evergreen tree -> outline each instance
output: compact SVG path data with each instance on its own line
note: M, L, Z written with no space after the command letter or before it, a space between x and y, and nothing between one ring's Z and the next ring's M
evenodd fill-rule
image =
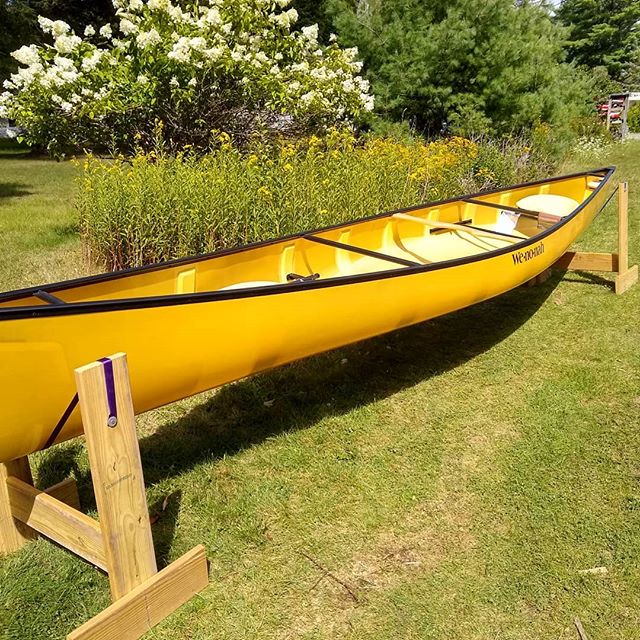
M0 0L0 82L10 74L17 66L14 60L10 57L10 53L33 38L37 27L37 16L25 1Z
M567 50L570 58L579 64L591 68L598 66L605 66L613 80L622 80L626 69L637 56L640 43L638 26L640 19L640 0L563 0L556 17L568 28Z
M543 6L529 2L515 3L511 0L451 0L445 3L438 0L356 0L329 0L329 10L342 44L358 47L374 91L378 111L394 120L409 120L419 130L432 135L447 127L463 133L477 132L502 133L529 127L538 122L565 122L585 105L584 82L571 66L563 63L562 29L552 21L549 11Z

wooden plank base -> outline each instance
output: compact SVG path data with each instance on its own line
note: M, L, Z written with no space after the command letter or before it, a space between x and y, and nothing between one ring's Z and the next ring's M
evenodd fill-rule
M615 279L615 293L619 295L623 294L635 284L638 282L638 265L634 265L633 267L629 268L626 272L618 274Z
M67 640L136 640L208 585L208 570L205 547L198 545L170 565L142 583L93 618L88 621L67 636Z

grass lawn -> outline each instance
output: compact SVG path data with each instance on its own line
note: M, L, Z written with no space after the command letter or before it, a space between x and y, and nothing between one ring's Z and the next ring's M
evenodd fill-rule
M77 170L71 162L56 163L45 159L38 159L0 150L0 236L3 240L2 255L0 262L0 290L45 283L53 280L81 275L90 268L83 260L73 203L73 180Z
M408 639L513 640L578 638L572 619L578 615L592 640L640 638L640 371L640 285L621 297L613 295L608 280L595 275L557 273L542 286L521 289L458 313L273 371L139 417L141 447L151 512L161 516L152 528L161 565L202 541L211 561L210 586L148 635L151 639ZM72 165L0 157L0 228L4 241L0 285L6 288L75 275L85 269L70 200ZM107 579L97 570L41 539L0 562L0 632L3 638L59 638L109 603ZM72 473L77 479L86 508L94 507L83 442L75 440L33 457L37 481L46 486ZM640 261L640 141L617 147L590 165L618 164L619 178L631 180L631 264ZM611 207L579 242L582 249L615 249L615 209ZM319 569L308 557L324 566L350 589ZM592 567L606 567L606 574L580 573Z

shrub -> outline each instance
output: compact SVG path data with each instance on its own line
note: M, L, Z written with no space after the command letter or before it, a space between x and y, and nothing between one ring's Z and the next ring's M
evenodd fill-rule
M631 105L628 112L627 121L630 132L636 133L640 133L640 103L636 102Z
M574 117L589 109L589 83L585 75L564 62L564 32L552 19L546 2L503 0L393 0L358 2L351 0L321 0L318 4L323 6L342 44L359 47L376 99L376 106L380 113L395 120L409 120L418 131L433 135L444 129L465 136L481 133L501 135L528 129L541 120L561 128Z
M187 144L207 147L213 128L229 131L238 142L258 130L285 132L318 131L337 122L350 122L373 107L366 80L357 75L361 67L355 49L342 49L335 43L319 46L316 25L292 31L298 13L293 9L284 10L289 0L226 0L190 4L186 10L168 0L113 0L120 21L116 35L109 24L98 28L88 25L83 40L65 22L39 18L42 29L53 37L53 45L25 46L12 54L22 66L4 85L8 90L0 96L0 117L7 114L26 130L28 142L45 146L54 153L66 148L114 148L128 152L136 144L150 148L157 121L164 122L164 137L175 149Z
M407 144L377 137L357 141L348 133L332 132L323 142L315 136L295 144L285 142L256 148L253 153L243 154L230 144L228 136L222 134L220 148L201 158L184 151L172 157L161 151L139 152L130 161L120 157L108 162L89 156L85 161L77 198L84 237L92 257L112 269L145 264L280 236L426 201L522 180L549 172L549 168L523 140L496 143L455 138L432 142Z

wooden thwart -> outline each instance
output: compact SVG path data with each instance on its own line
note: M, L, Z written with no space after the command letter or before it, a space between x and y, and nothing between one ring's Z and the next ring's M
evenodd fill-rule
M638 280L638 265L629 267L628 262L628 183L624 182L619 184L618 191L618 253L580 252L568 251L553 265L562 269L603 272L615 272L615 293L619 295L631 288Z
M496 239L506 240L514 242L524 240L525 238L488 230L480 229L459 224L436 221L429 220L424 218L402 213L397 213L392 216L395 219L413 222L426 226L439 229L447 229L467 233L474 236L485 237L490 237Z
M34 487L27 457L0 464L0 555L14 552L39 533L71 551L108 573L113 604L70 634L69 639L136 640L207 585L208 572L205 548L199 545L161 571L157 571L146 498L125 354L118 354L75 370L76 380L99 518L99 522L79 511L77 488L73 479L66 480L43 492Z

